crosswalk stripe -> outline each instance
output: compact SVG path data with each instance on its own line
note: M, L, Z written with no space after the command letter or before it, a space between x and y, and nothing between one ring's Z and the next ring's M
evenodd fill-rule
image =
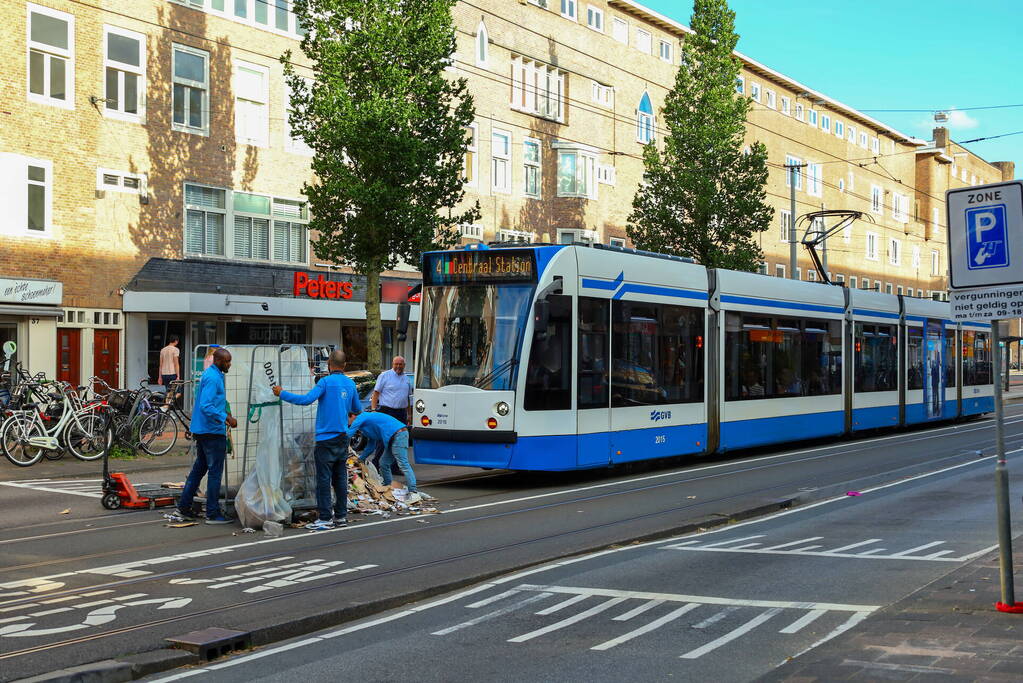
M589 597L590 596L584 594L582 595L577 595L540 611L535 614L539 615L549 615L568 607Z
M541 592L530 596L524 599L480 616L433 633L430 635L442 636L483 622L510 613L535 602L551 597L552 593Z
M801 617L788 626L780 630L779 633L792 634L797 632L827 612L825 610L812 610Z
M652 600L641 605L623 614L613 618L614 621L626 621L634 617L658 606L664 604L665 600Z
M571 625L579 622L613 607L625 601L628 598L612 598L587 610L547 626L508 640L508 642L524 642Z
M702 646L680 656L680 658L687 659L696 659L720 647L752 630L761 624L765 622L780 612L781 608L772 608L762 613L749 621L726 634Z
M605 642L591 648L593 650L607 650L620 644L657 629L699 606L698 604L693 603L689 603L647 624L621 636Z

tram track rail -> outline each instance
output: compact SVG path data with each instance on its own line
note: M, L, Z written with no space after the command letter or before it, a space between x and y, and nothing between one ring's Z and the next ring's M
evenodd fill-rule
M1 654L2 661L132 633L138 633L163 625L231 611L374 580L396 576L535 544L544 543L666 515L727 503L741 497L777 495L780 491L791 492L808 483L800 476L757 489L748 489L729 495L679 505L600 523L490 546L463 553L456 553L413 565L360 574L352 577L257 598L239 601L91 634L33 646ZM839 452L759 464L737 471L712 472L683 480L663 481L629 489L604 492L445 522L430 526L431 531L478 522L637 493L665 487L697 483L704 480L833 457L847 453ZM229 562L220 562L140 577L47 593L46 598L72 596L93 591L137 585L230 566L240 562L236 559ZM956 464L963 466L991 458L992 447L981 449L980 453L953 446L945 456L928 458L934 472ZM373 540L390 539L421 530L417 528L406 528L353 539L349 538L302 547L301 552L310 552ZM920 461L884 472L884 476L896 481L904 477L899 473L920 468ZM835 478L863 473L863 464L855 465L828 473ZM241 561L249 562L275 558L294 553L293 551L247 557ZM1007 452L1023 452L1023 439L1017 438L1007 443ZM40 600L40 596L3 602L4 607ZM522 569L537 563L499 569L494 575ZM669 529L658 535L669 536L680 531ZM436 592L450 591L451 586L442 586ZM471 582L485 579L473 576Z

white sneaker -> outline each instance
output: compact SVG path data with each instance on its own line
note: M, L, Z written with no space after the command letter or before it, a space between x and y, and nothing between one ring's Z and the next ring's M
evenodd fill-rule
M331 520L318 520L305 525L305 529L313 531L334 529L336 524Z
M417 492L413 492L405 498L404 502L409 505L413 505L421 502L424 498Z

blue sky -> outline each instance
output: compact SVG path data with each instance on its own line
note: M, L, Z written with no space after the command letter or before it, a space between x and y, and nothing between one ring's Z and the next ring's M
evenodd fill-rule
M1017 45L1023 20L1023 3L1018 0L981 0L977 2L942 0L864 0L848 3L802 0L730 0L729 5L736 13L736 29L740 36L738 50L751 58L906 133L926 140L932 138L933 110L1023 104ZM961 141L1023 130L1023 107L955 112L948 125L953 140ZM987 161L1015 161L1017 178L1023 176L1023 134L965 145ZM691 0L640 0L643 4L688 26L692 10ZM904 113L873 111L888 109L921 109L929 111Z

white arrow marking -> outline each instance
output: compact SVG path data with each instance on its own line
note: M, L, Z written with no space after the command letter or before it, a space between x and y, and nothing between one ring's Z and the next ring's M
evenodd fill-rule
M0 637L20 637L43 636L70 632L104 624L115 620L117 611L125 607L155 604L160 604L159 609L173 609L183 607L192 602L191 598L171 597L173 598L155 598L109 605L95 609L88 613L82 623L44 629L33 629L35 622L19 624L13 624L0 629ZM127 599L139 597L146 594L135 594L121 599Z

